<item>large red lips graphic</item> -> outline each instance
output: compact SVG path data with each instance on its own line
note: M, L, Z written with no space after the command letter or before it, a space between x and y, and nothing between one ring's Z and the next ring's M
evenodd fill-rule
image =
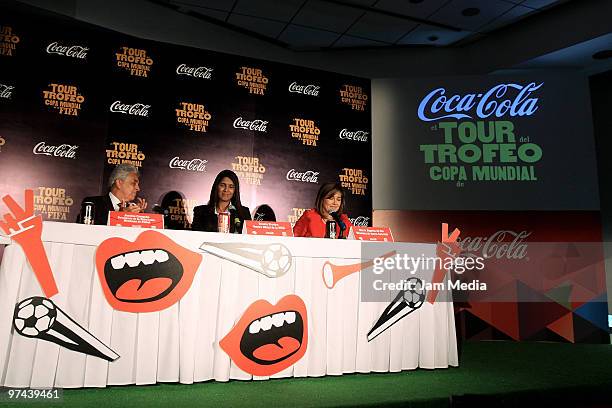
M306 307L302 299L295 295L287 295L278 301L275 306L264 300L257 300L249 306L239 321L234 327L220 342L220 346L230 357L239 368L248 373L259 376L269 376L284 370L302 358L307 349L308 337L308 331Z
M99 279L105 296L108 302L114 309L129 312L150 312L159 311L169 307L181 299L190 287L197 269L202 259L202 255L182 247L160 232L149 230L140 234L134 243L121 238L110 238L100 244L96 253L96 263Z

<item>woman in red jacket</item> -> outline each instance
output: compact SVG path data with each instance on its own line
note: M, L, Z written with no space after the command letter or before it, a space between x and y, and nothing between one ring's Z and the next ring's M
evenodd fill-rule
M304 237L315 237L324 238L326 234L326 222L334 220L332 213L336 213L338 215L340 222L336 222L336 236L340 238L341 230L343 239L348 235L349 230L352 225L344 212L345 200L345 195L340 183L324 183L320 188L315 201L315 208L306 210L296 223L293 230L295 236ZM340 223L344 224L345 228L341 229Z

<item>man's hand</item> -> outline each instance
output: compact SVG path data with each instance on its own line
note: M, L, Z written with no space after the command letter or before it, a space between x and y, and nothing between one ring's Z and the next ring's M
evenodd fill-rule
M145 199L138 197L140 198L136 198L136 202L133 202L127 203L124 201L121 202L119 209L119 211L128 212L139 213L144 212L144 211L147 207L147 203Z

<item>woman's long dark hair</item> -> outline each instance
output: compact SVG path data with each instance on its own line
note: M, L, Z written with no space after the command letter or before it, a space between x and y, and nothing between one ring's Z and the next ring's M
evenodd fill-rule
M216 206L218 202L218 186L223 178L226 177L230 179L235 185L235 190L231 202L237 210L240 210L242 207L240 199L240 195L239 182L237 175L232 171L227 169L220 172L216 177L214 181L212 186L209 200L208 205L212 205Z
M322 185L319 190L315 202L315 209L320 213L318 214L323 214L323 200L332 196L338 191L342 197L340 206L337 212L338 214L342 214L344 212L345 202L345 192L340 183L329 182Z
M258 221L276 221L276 216L273 210L270 206L266 204L262 204L256 209L253 215L253 220Z

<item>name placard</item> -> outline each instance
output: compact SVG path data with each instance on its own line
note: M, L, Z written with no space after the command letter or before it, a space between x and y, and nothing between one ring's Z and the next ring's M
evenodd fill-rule
M370 227L352 226L349 234L348 239L368 241L395 242L389 227Z
M156 214L134 213L129 212L109 211L108 225L113 226L133 227L140 228L164 229L164 219L162 214Z
M256 221L245 221L244 225L244 229L247 234L254 235L279 236L293 236L293 231L289 222Z

